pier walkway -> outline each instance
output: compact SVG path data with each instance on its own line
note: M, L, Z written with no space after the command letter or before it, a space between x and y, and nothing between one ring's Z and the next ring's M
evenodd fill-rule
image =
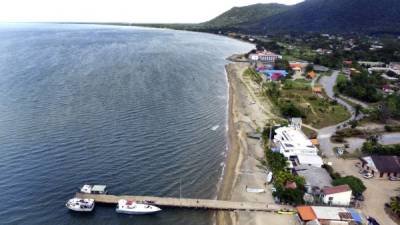
M199 209L222 210L226 210L231 211L236 210L251 211L255 211L274 212L284 208L281 206L272 204L268 204L256 202L237 202L233 201L213 200L199 199L177 198L163 197L141 196L127 196L105 195L86 194L80 193L76 193L76 197L80 198L84 198L93 199L97 203L112 204L117 204L118 200L123 199L127 200L140 201L152 201L154 205L160 206L188 208Z

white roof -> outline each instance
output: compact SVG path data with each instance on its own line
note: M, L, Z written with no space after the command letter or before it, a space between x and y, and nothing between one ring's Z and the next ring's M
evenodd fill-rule
M376 167L371 157L369 156L365 157L362 157L362 158L368 165L371 169L377 171Z
M281 127L277 129L276 128L275 132L277 136L275 139L284 144L285 148L286 149L307 148L316 148L312 143L305 135L301 130L294 129L293 127Z
M99 192L104 192L106 188L106 185L95 185L92 187L92 191Z
M319 220L338 220L340 221L341 219L339 215L339 213L345 213L349 212L344 208L340 207L326 207L316 206L312 206L312 208L316 216Z
M305 164L306 165L318 165L318 167L322 166L324 164L322 158L320 156L316 155L309 155L299 154L301 155L297 155L298 160L301 165Z

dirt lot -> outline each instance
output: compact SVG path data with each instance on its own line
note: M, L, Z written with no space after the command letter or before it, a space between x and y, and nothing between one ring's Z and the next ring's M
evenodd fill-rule
M333 158L328 160L333 163L332 167L343 176L350 175L357 177L362 179L367 189L364 193L365 201L362 203L361 208L363 212L366 216L370 216L376 218L379 223L383 225L396 225L396 223L385 213L384 208L385 203L389 202L390 198L399 194L400 181L390 181L386 179L365 179L358 173L359 169L354 165L360 160L351 160L335 159Z

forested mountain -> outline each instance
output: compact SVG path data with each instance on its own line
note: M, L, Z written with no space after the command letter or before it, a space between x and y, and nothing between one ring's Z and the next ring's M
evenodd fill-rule
M248 33L277 33L300 32L338 32L343 33L352 32L375 33L396 33L400 32L400 0L307 0L292 6L287 6L279 4L258 4L245 7L234 8L208 22L200 24L198 28L201 29L242 31Z

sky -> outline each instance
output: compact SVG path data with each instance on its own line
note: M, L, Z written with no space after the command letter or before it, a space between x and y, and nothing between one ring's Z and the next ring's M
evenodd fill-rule
M303 0L1 0L0 9L0 22L124 22L147 23L191 23L204 22L213 18L235 6L243 6L258 3L268 3L275 2L285 4L295 4Z

